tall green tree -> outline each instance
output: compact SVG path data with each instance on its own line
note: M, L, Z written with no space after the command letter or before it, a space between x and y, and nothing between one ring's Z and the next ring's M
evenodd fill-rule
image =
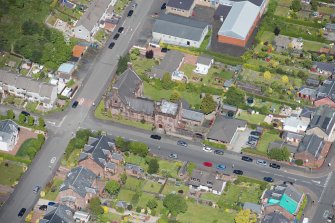
M148 165L148 173L150 174L154 174L158 172L159 168L159 164L157 159L150 159Z
M7 118L12 120L15 119L15 114L13 110L11 109L9 110L7 110Z
M26 121L26 116L24 114L20 114L18 120L18 121L20 124L24 124Z
M39 117L38 120L38 126L41 127L45 127L45 122L43 118L44 117Z
M173 91L170 97L170 101L172 102L176 102L180 100L181 96L179 92L177 91Z
M97 216L103 214L104 212L103 208L101 206L101 202L99 198L100 197L93 197L93 198L89 200L89 209L93 215Z
M148 147L145 143L133 141L129 143L129 151L134 154L143 157L147 156L148 152Z
M128 66L128 62L130 62L130 56L131 55L127 54L124 56L120 56L118 61L116 73L119 74L120 74L127 70Z
M163 204L169 211L173 216L177 216L180 213L184 213L187 211L188 207L186 202L184 198L181 196L177 194L169 194L164 198L163 203Z
M297 12L301 10L302 9L301 0L293 0L291 5L290 8L295 12Z
M121 186L120 185L116 180L111 180L107 182L105 188L107 192L111 195L117 195L119 192Z
M216 110L217 106L217 105L212 96L213 95L207 94L206 94L202 100L201 103L200 108L203 113L208 114Z
M29 126L33 126L35 121L34 117L33 116L29 116L28 119L28 124Z
M166 89L167 90L172 88L173 86L173 81L171 79L171 75L169 73L165 73L162 78L162 81L161 81L163 89Z
M244 106L245 104L245 94L243 90L233 87L231 87L225 94L225 102L230 105L237 106L235 107L240 107L240 108Z

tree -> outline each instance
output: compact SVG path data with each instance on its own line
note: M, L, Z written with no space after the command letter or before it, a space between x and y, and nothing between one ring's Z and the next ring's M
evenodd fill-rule
M241 108L242 107L245 105L245 94L243 90L233 87L232 87L226 92L225 97L225 102L230 105L236 106Z
M172 88L173 86L173 81L171 79L171 75L169 73L165 73L162 78L162 81L161 81L163 89L166 89L167 90Z
M184 198L181 196L177 194L169 194L164 198L163 203L163 204L174 217L180 213L184 213L186 212L188 207L186 202Z
M310 4L311 4L311 10L313 11L317 11L318 9L318 1L316 0L312 0Z
M264 79L266 80L270 80L272 76L270 72L269 71L265 71L263 74Z
M200 108L203 113L208 114L216 110L217 106L217 105L212 96L213 95L208 94L207 93L203 99L202 99L201 103Z
M137 48L135 48L131 51L130 56L131 61L132 60L136 60L137 58L140 54L140 50Z
M117 148L118 146L118 150L119 149L123 152L125 152L129 150L129 143L123 139L124 138L118 136L118 137L115 138L115 143Z
M104 213L104 211L100 204L101 204L99 197L93 197L93 198L89 200L89 208L92 214L96 215L100 215Z
M126 69L127 71L128 66L128 62L130 62L130 58L129 54L124 55L126 56L120 56L118 61L116 73L119 74L123 73Z
M28 118L28 124L29 126L33 126L35 121L34 117L30 116Z
M12 120L15 119L15 114L13 110L11 109L9 110L7 110L7 118Z
M127 179L127 174L126 173L122 173L120 176L121 183L124 184L126 183Z
M255 223L257 222L257 218L256 214L253 213L248 209L244 210L242 210L236 215L234 221L235 219L235 223Z
M20 114L19 117L18 121L21 125L22 124L26 122L26 116L24 114Z
M105 187L106 191L111 195L117 195L120 189L120 184L115 180L111 180L109 181L108 181Z
M146 206L151 209L153 209L157 207L158 205L157 201L155 199L151 199L147 202Z
M45 127L45 122L43 118L41 117L39 117L38 120L38 126L41 127Z
M39 34L41 31L41 29L38 23L30 19L26 21L22 24L22 26L21 27L23 35L30 35Z
M295 12L297 12L301 10L302 9L301 0L293 0L291 5L290 8L291 9Z
M285 147L283 148L274 148L272 149L268 152L268 156L270 159L274 159L280 161L288 161L290 156L290 151Z
M170 97L170 101L172 102L176 102L180 100L181 96L178 91L173 91Z
M142 156L140 157L145 157L148 153L148 147L145 143L133 141L129 143L129 151L134 154L137 155Z
M289 79L287 75L283 75L281 78L282 83L287 84L289 83Z
M147 50L145 55L147 59L152 59L154 57L154 53L153 50L149 50L148 52Z
M277 37L280 33L280 31L279 27L276 26L274 30L274 33Z
M159 164L157 160L158 159L150 159L148 165L148 171L146 171L150 174L153 174L158 172L159 168Z

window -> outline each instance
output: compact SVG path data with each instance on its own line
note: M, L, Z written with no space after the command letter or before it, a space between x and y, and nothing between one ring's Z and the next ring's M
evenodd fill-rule
M189 46L190 45L190 41L187 41L187 45Z

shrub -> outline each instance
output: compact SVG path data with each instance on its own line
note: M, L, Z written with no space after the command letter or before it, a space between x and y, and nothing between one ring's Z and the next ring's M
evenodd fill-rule
M136 212L139 213L140 213L142 208L139 206L137 207L136 208Z
M297 160L295 160L295 164L299 166L302 166L303 164L303 160L299 159Z

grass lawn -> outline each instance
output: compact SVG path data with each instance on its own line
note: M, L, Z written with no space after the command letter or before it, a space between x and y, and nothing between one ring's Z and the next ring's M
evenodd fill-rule
M187 212L182 214L177 215L177 220L184 223L204 222L213 223L211 222L224 223L230 223L234 222L234 218L235 214L233 213L226 212L221 209L217 208L214 208L190 202L187 202L188 208Z
M126 189L132 190L134 191L138 189L141 189L143 185L144 181L136 178L134 177L132 177L128 176L127 180L124 186L122 186Z
M100 223L101 222L107 222L105 223L112 222L121 222L122 218L122 216L117 214L111 213L105 213L103 214L98 217Z
M114 6L115 12L118 14L120 14L130 1L131 0L118 0Z
M154 59L148 59L144 57L139 57L135 60L133 60L131 61L134 71L136 71L137 74L142 75L146 75L148 71L150 71L152 67L156 66L158 63L158 61Z
M323 43L312 41L307 40L303 40L304 46L303 44L303 49L306 51L319 51L320 48L326 45Z
M326 7L322 6L324 7L318 7L318 12L326 14L333 14L334 13L334 9L330 7Z
M278 6L277 7L275 11L275 15L285 17L289 16L289 9L288 7Z
M148 180L149 181L146 181L142 189L144 191L152 192L155 193L159 193L161 189L162 185L163 184L160 184L157 182L152 181Z
M23 166L17 164L13 162L5 160L2 160L0 164L0 184L2 185L6 185L10 186L14 184L17 180L18 181L21 176L23 172ZM6 163L8 163L8 166L5 166Z
M152 199L156 200L158 204L159 205L155 208L156 212L156 215L160 213L160 212L163 207L163 202L155 197L154 195L146 193L142 193L142 194L137 205L137 207L141 207L142 208L146 207L147 202Z
M178 173L179 169L182 165L182 163L181 162L177 162L164 160L160 160L158 161L159 165L159 174L165 176L173 177L174 178L178 178Z
M129 156L125 156L125 162L130 163L141 166L144 170L147 170L148 167L145 161L145 158L132 154L129 154Z
M246 111L241 111L237 117L239 119L246 120L248 123L253 124L259 124L264 121L264 120L266 116L261 114L254 114L252 115L250 114Z
M189 187L183 184L179 185L181 186L177 186L174 184L170 183L166 183L162 192L162 194L166 195L171 193L173 192L177 193L179 190L183 190L185 192L182 194L187 194L189 190Z
M285 6L290 7L292 3L292 0L279 0L278 3L280 5L281 5Z
M280 136L277 134L272 134L268 132L265 132L261 137L261 138L258 143L256 148L257 150L262 152L267 153L268 147L268 145L272 142L280 140Z
M220 196L218 195L216 195L210 192L205 192L207 193L202 193L201 198L202 199L206 200L210 200L216 202L219 200Z
M275 38L275 34L273 32L265 31L262 33L261 40L262 42L266 42L267 41L271 43L274 39Z
M49 188L45 189L45 196L42 198L45 199L54 201L56 198L59 192L59 188L60 186L63 182L63 180L62 179L54 178L53 181L52 186Z
M70 168L77 166L80 154L81 151L79 149L75 149L70 155L68 159L66 161L64 157L62 160L62 165L63 165Z
M36 108L38 104L38 102L29 102L25 105L27 106L25 107L27 111L35 112L36 110Z
M32 160L33 158L40 148L38 148L36 147L37 139L33 138L30 138L23 142L18 151L16 155L17 156L18 156ZM33 154L31 153L32 151L36 153Z
M130 203L133 195L135 194L135 192L130 190L125 189L121 189L118 195L117 199L120 200L125 201Z

